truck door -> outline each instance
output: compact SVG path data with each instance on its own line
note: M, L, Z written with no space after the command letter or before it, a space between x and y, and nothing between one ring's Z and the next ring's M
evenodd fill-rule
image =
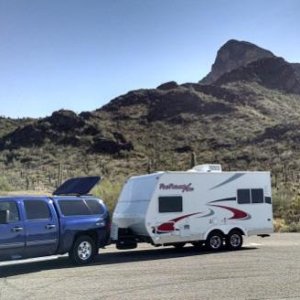
M25 221L26 233L26 245L25 252L28 257L34 257L52 255L56 253L58 245L59 231L59 225L57 216L52 204L52 201L48 199L35 199L33 200L24 200Z
M9 219L7 224L0 224L0 259L22 258L24 254L25 238L24 224L20 216L19 206L17 202L12 200L0 200L0 210L9 210Z

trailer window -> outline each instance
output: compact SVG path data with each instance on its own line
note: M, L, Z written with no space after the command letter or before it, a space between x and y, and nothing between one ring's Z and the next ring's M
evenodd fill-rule
M237 190L237 199L239 204L250 204L250 189L241 189Z
M159 197L159 211L160 213L175 212L182 212L183 208L182 201L182 197L180 196L172 196L168 197Z
M237 191L237 200L239 204L251 204L249 203L255 204L260 203L264 203L264 193L263 189L240 189L238 190Z
M251 195L252 203L262 203L264 202L264 198L263 189L251 189Z
M270 197L265 197L265 203L271 204L272 202L272 198Z

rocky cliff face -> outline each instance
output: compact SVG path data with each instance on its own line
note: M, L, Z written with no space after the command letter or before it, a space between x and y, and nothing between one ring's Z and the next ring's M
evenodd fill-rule
M8 149L12 150L24 147L32 148L37 147L41 147L50 144L60 147L69 146L74 147L78 147L90 153L105 153L112 154L120 152L122 150L133 150L132 144L125 139L121 133L111 132L111 134L103 134L100 120L95 116L93 114L85 113L78 115L72 111L68 110L61 110L55 112L49 117L40 120L34 121L27 125L20 126L0 139L0 150ZM94 122L96 118L98 122Z
M276 57L271 57L258 60L233 70L222 75L215 83L219 85L225 84L230 82L241 81L255 82L267 88L279 90L290 93L300 94L300 81L298 76L295 70L291 64L286 62L284 59Z
M222 75L240 67L245 66L249 63L256 61L263 58L274 57L273 53L269 51L259 47L251 43L243 41L229 40L219 50L215 61L213 65L210 73L200 81L200 83L207 84L211 84L218 80Z
M293 63L291 64L299 80L300 80L300 63Z
M142 119L148 122L162 121L165 122L178 122L180 114L193 115L198 117L203 115L222 114L230 112L235 109L226 103L215 98L210 98L208 102L205 88L199 85L195 84L172 85L168 87L169 83L167 83L155 89L134 91L115 99L98 111L100 113L104 111L113 113L115 118L119 120Z

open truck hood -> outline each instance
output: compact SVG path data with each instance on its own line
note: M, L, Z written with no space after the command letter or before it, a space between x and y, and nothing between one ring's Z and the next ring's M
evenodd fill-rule
M101 178L98 176L92 176L88 177L82 177L72 178L67 180L53 192L53 195L85 195L89 193L95 185L99 182Z

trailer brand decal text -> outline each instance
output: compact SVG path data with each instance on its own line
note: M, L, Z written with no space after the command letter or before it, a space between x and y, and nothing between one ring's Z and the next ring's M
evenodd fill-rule
M194 188L192 187L192 183L186 184L172 184L174 183L166 184L162 183L159 185L159 189L162 190L181 190L183 192L189 192L194 191Z

